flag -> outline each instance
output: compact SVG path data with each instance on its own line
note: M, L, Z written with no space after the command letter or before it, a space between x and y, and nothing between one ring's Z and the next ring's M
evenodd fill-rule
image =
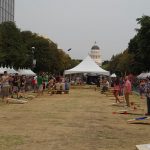
M66 51L70 51L72 49L70 48Z

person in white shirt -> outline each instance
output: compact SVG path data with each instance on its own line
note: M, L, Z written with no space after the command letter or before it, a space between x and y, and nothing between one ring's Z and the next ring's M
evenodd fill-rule
M1 82L2 90L1 88L2 97L2 101L6 102L7 104L8 102L8 100L7 99L9 95L9 89L10 87L9 82L10 78L8 74L7 75L7 71L4 71L4 76L3 74Z

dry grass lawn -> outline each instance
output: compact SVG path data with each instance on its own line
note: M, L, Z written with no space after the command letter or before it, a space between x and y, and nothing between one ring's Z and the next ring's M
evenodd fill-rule
M149 135L150 128L150 124L128 124L126 120L140 116L141 110L135 112L135 114L117 114L111 113L124 108L116 106L112 106L114 99L113 97L109 97L99 92L92 89L71 89L70 94L54 95L50 96L46 94L42 97L36 98L32 100L25 104L4 104L0 103L0 150L136 150L135 145L140 144L145 144L150 143L150 133ZM140 101L139 97L131 95L131 101L138 103L141 107L145 107L145 100Z

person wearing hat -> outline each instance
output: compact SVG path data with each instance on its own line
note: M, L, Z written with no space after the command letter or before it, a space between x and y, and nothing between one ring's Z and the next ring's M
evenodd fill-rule
M147 111L146 115L150 115L150 78L148 76L146 82L144 89L147 101Z

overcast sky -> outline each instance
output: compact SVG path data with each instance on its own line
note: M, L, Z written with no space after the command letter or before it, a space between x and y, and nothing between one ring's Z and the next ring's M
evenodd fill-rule
M102 60L108 60L114 55L121 52L128 47L128 44L131 38L133 38L136 33L134 29L138 27L136 19L144 15L150 15L150 0L15 0L15 20L17 25L22 31L27 30L46 36L56 43L57 43L59 47L68 53L72 58L81 59L85 58L87 56L95 42L96 41L101 50ZM72 47L72 50L68 52L66 50Z

